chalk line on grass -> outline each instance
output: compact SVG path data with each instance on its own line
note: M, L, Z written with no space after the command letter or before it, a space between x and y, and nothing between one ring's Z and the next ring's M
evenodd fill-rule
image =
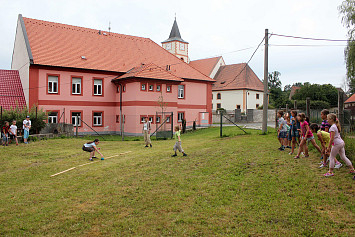
M100 160L96 160L98 161L94 161L79 165L77 167L73 167L63 171L59 172L55 174L51 175L51 177L58 176L56 175L62 174L69 171L77 168L80 167L91 164L98 162L100 162ZM115 155L105 158L105 160L110 159L114 157L121 156L119 155L124 155L129 153L132 151L126 151L128 152L124 152L117 155Z

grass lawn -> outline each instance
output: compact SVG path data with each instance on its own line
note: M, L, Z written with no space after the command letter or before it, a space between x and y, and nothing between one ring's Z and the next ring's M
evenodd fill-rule
M322 176L326 169L318 169L320 159L313 149L310 158L303 158L296 160L286 152L279 152L275 132L268 135L259 135L259 131L247 130L252 134L244 135L235 127L228 127L223 130L227 137L219 138L219 128L210 128L182 135L182 145L188 156L171 157L174 140L153 141L153 148L144 148L142 141L102 141L99 146L106 157L129 151L130 153L81 167L53 177L50 175L88 162L88 153L84 153L81 148L86 139L58 139L34 142L28 145L1 147L0 168L0 236L7 236L165 236L337 236L355 236L355 182L345 166L337 170L334 177L326 178Z

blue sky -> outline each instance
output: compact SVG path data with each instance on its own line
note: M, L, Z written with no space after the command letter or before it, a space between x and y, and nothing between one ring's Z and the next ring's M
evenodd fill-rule
M151 38L158 43L168 38L176 13L178 25L183 39L189 42L189 55L191 60L223 55L227 64L247 62L255 49L264 36L264 31L267 27L270 33L317 38L346 39L347 30L343 27L337 7L341 4L342 0L251 0L247 1L219 0L177 0L173 1L165 0L153 0L149 1L135 0L104 0L100 1L86 0L72 0L50 1L34 0L30 1L20 0L0 0L0 30L1 34L0 55L0 69L10 69L17 17L19 13L25 17L79 26L97 29L107 30L111 21L111 32ZM329 83L341 88L346 75L344 59L345 42L323 42L292 39L275 36L271 36L269 43L275 45L318 45L316 46L269 46L269 71L281 71L281 80L283 85L299 82L324 83ZM263 59L264 50L262 46L249 64L261 80L263 77ZM243 51L237 50L253 47Z

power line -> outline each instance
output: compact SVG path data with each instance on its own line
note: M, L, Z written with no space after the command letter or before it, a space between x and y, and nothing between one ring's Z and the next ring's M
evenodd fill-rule
M272 35L282 37L291 38L307 40L322 41L339 42L343 42L354 41L352 40L348 40L332 39L317 38L305 37L295 36L285 35L272 33L269 35Z
M234 82L245 69L254 56L257 51L263 42L264 42L265 38L264 36L262 40L259 44L253 53L248 61L243 68L239 73L233 80L229 82L225 85L222 87L225 87L229 85L230 83ZM270 34L269 39L271 36Z
M269 46L276 46L280 47L278 46L294 47L329 47L338 46L345 47L348 45L318 45L308 44L310 45L304 44L288 44L290 45L286 44L269 44Z

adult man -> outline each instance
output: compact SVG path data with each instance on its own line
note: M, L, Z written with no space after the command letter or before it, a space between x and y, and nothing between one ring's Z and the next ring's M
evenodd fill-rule
M150 138L151 123L150 122L148 119L148 117L145 117L144 120L142 132L144 135L144 139L146 146L144 147L148 147L149 144L151 148L152 146Z
M28 141L27 140L29 136L29 131L31 127L31 123L30 116L26 116L26 118L23 122L24 136L24 143L27 144L28 144Z

